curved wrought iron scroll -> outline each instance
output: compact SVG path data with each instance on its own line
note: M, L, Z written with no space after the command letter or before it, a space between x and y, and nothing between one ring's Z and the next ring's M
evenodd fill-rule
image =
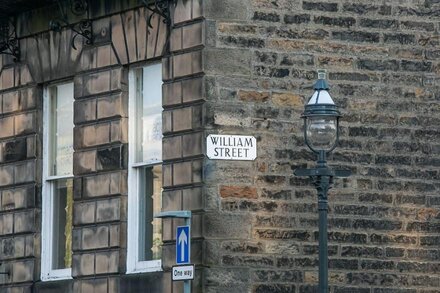
M163 23L165 23L167 28L166 39L163 51L164 55L169 53L169 40L171 32L171 27L172 23L171 16L171 11L172 5L177 6L177 0L142 0L145 6L151 13L147 18L147 25L149 28L153 28L152 19L154 16L156 14L163 18Z
M79 23L74 24L70 24L67 16L67 12L63 5L62 0L57 0L58 6L60 11L61 17L51 20L49 24L51 30L59 32L62 29L63 25L68 27L75 33L71 41L71 45L76 51L75 41L78 36L82 36L84 38L87 45L91 45L93 43L92 30L92 22L89 18L88 0L68 0L68 5L71 11L74 15L79 16L86 15L86 18L82 19Z
M20 53L19 42L17 38L16 28L15 26L15 22L10 19L3 19L0 24L0 54L10 55L14 57L14 62L19 61L20 57Z
M155 1L142 0L142 1L146 7L146 8L152 12L149 17L148 16L147 23L148 27L153 28L152 21L152 17L156 14L162 17L163 18L163 22L169 26L170 24L171 26L171 6L172 2L175 2L175 0L153 0Z

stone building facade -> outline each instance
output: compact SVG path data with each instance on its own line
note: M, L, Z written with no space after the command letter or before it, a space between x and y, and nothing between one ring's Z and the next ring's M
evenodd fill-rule
M148 9L143 1L89 0L84 14L73 13L67 2L47 1L21 1L4 1L2 17L13 19L19 45L19 57L2 54L0 80L0 274L0 292L183 292L182 283L172 283L170 270L175 260L175 228L183 221L165 218L159 225L161 238L159 267L150 264L139 270L130 261L139 255L130 251L133 240L132 212L138 205L130 191L139 183L130 174L145 166L132 159L136 135L129 134L136 112L131 101L138 91L137 73L161 63L162 83L161 128L162 134L160 170L153 174L161 183L160 203L154 206L163 211L192 210L191 260L197 269L191 292L317 292L317 214L316 193L309 180L293 177L293 169L314 165L315 158L304 144L300 114L312 92L317 68L328 69L332 96L343 112L340 145L329 158L332 165L352 170L353 175L346 179L337 179L329 197L329 245L330 293L440 293L440 183L440 36L440 2L436 0L222 0L177 0L171 6L170 23ZM66 83L72 86L71 172L53 178L49 170L51 115L67 108L48 105L48 101L69 88L62 88ZM64 264L69 269L57 278L52 257L47 258L47 244L55 250L50 235L52 212L47 207L48 191L62 179L66 203L65 231ZM253 161L210 160L206 156L206 137L210 134L252 135L257 139L257 158ZM58 10L65 11L67 23L79 23L85 16L91 25L90 42L62 22L59 28L48 23L63 16ZM54 158L58 170L68 165L61 155Z

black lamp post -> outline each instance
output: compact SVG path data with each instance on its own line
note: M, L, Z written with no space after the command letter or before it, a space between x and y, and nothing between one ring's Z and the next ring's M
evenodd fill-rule
M297 176L309 176L313 181L318 193L319 229L319 293L328 293L328 240L327 227L328 199L327 194L331 186L334 177L348 177L352 173L348 170L334 170L328 167L326 161L327 154L334 150L338 142L339 136L339 119L341 115L337 107L328 92L329 88L326 79L326 70L318 70L318 79L314 86L315 92L305 107L305 112L301 115L304 120L304 134L305 142L310 149L318 155L316 168L308 169L298 169L293 173Z

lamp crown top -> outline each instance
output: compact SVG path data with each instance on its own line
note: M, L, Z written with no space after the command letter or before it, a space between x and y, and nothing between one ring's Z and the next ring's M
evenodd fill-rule
M329 90L329 88L328 84L326 80L327 76L327 70L323 69L318 69L317 71L318 75L318 79L315 84L314 87L315 90Z

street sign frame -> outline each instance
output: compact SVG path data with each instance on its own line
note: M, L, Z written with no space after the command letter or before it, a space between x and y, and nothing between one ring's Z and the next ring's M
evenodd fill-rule
M257 141L254 136L234 135L211 134L206 137L206 155L209 159L214 160L225 160L248 161L254 161L257 157Z
M172 266L172 272L171 274L173 283L175 281L183 281L194 280L195 271L195 267L194 264L183 264L185 265L180 265ZM186 275L188 275L183 272L186 268L186 271L191 271L191 277L186 277ZM182 273L182 276L178 275L179 276L176 276L176 272L179 271L180 269Z
M176 264L179 265L189 264L191 261L191 229L190 225L186 225L184 226L178 226L176 229ZM180 244L181 242L185 243L185 241L182 237L182 241L180 238L182 232L184 232L186 237L187 237L186 242L186 244ZM183 257L184 259L182 260L182 253L184 257L187 254L187 258Z

